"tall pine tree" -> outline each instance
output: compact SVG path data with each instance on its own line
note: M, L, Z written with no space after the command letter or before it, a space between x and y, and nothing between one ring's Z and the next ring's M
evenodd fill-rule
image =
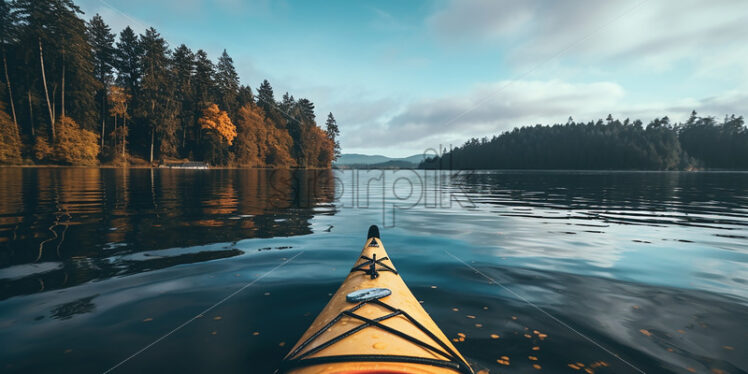
M188 155L187 144L187 139L193 139L194 136L187 133L194 129L196 106L193 80L195 73L195 55L186 45L182 44L173 51L171 62L176 90L175 95L179 112L178 116L179 126L179 131L177 135L179 136L180 149L184 157Z
M233 64L233 60L227 53L225 49L218 61L216 68L216 85L217 87L220 107L228 113L230 117L234 117L238 109L237 97L240 83L238 75Z
M150 28L140 37L144 52L142 60L143 73L139 116L148 133L150 146L148 152L150 162L154 162L156 138L157 134L161 143L160 150L164 153L172 153L170 148L175 144L175 130L172 115L173 110L170 95L170 87L173 83L170 79L168 64L168 47L165 41L154 28Z
M112 71L115 64L114 35L98 13L88 22L88 38L92 49L93 65L93 72L98 84L95 100L97 107L97 112L101 126L101 148L103 153L104 147L104 141L106 137L106 120L108 116L107 96L109 87L111 85L113 77Z
M340 145L338 139L337 139L340 133L336 120L331 111L328 115L326 122L326 127L325 131L328 138L333 142L334 146L334 154L333 160L337 160L340 156L341 152Z

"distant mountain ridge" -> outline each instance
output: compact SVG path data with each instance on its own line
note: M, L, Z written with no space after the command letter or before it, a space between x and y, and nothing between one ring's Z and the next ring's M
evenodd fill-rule
M352 153L347 154L342 154L338 160L334 162L335 165L344 166L356 165L363 166L374 166L380 164L396 165L400 167L416 167L425 158L423 154L416 154L411 156L400 158L396 158L379 155L371 155Z

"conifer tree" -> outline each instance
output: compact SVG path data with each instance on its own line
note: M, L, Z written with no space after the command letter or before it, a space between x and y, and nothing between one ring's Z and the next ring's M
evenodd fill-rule
M154 150L157 134L161 141L167 143L167 148L174 143L175 130L171 121L170 92L169 88L172 83L169 75L167 53L168 55L168 47L165 41L154 28L150 28L140 37L144 52L142 60L143 73L139 116L141 117L149 135L149 161L154 162Z
M216 84L218 92L220 106L226 110L229 115L233 117L238 109L237 98L240 83L238 75L233 64L233 60L227 53L225 49L219 58L216 68Z
M125 89L127 93L133 97L133 100L136 100L139 90L142 73L141 60L143 53L143 48L134 31L128 26L120 32L116 47L115 56L116 60L115 64L117 71L117 85Z
M257 100L257 104L267 113L268 110L275 110L276 103L274 97L273 89L268 80L264 80L258 89Z
M187 140L195 138L187 133L192 131L195 120L195 92L193 83L193 79L195 74L195 55L186 45L182 44L173 51L171 62L175 86L175 98L178 111L179 132L178 134L181 138L179 141L181 150L186 156Z
M97 111L101 125L101 149L104 150L104 144L106 125L107 111L107 93L113 78L112 72L115 63L114 48L114 35L98 13L88 22L88 37L92 50L94 74L98 84L96 95Z
M337 139L340 133L336 120L331 111L328 115L326 122L326 128L325 130L327 138L333 142L333 161L338 159L341 155L339 142Z

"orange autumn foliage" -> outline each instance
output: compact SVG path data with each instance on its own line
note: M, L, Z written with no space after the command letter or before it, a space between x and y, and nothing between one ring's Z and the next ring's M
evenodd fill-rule
M199 120L202 130L212 131L216 132L220 137L228 143L228 145L232 145L237 135L236 127L229 117L226 111L221 111L216 104L210 103L203 111L203 115Z
M278 128L266 116L262 108L253 104L248 104L239 109L236 121L238 133L234 147L237 163L242 166L255 167L270 167L285 168L297 166L291 154L293 141L287 131Z
M57 137L54 146L54 151L53 155L56 160L64 163L76 165L88 165L97 164L100 148L98 140L98 135L88 130L83 129L70 117L60 116L57 122Z
M4 103L0 101L0 163L16 164L21 162L21 149L22 145L18 130L11 118L6 112Z
M323 130L316 126L312 125L304 128L302 135L304 138L303 144L305 145L303 152L305 157L306 163L305 167L314 168L325 168L329 167L334 157L334 143Z

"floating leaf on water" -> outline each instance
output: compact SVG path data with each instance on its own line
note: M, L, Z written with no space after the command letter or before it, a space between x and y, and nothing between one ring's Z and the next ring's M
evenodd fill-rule
M484 310L488 310L488 307L486 306L483 307Z
M279 345L279 347L284 347L285 346L285 342L280 342Z
M508 360L498 359L497 361L498 363L503 365L508 366L510 365L510 362Z
M517 317L515 316L511 316L512 320L517 320Z
M674 351L673 348L669 347L666 349L668 352L673 352Z
M457 312L460 310L457 308L452 308L452 311Z
M431 287L432 289L436 289L438 287L436 285L432 285Z
M220 320L223 318L220 316L216 316L212 319L216 320Z
M594 372L593 370L589 368L586 368L583 370L589 374L593 374Z
M452 341L455 342L459 342L459 339L457 338L453 338Z
M713 374L725 374L725 371L724 371L720 369L715 368L711 369L711 371Z
M266 292L265 291L264 296L269 296L270 294L270 292Z
M689 367L685 369L688 371L694 373L696 372L696 369L692 368L693 367Z
M677 332L681 334L685 334L685 331L681 329L678 329Z
M149 322L153 320L154 319L149 317L147 318L146 318L142 321L145 322Z
M501 356L501 359L508 361L509 361L509 357L507 356Z
M523 335L525 336L524 337L529 339L529 338L533 337L529 334L527 333Z
M482 369L478 371L477 374L488 374L490 373L488 369Z
M531 365L534 366L532 367L538 370L541 370L542 367L540 366L542 365L536 364Z
M570 364L572 363L568 364L568 368L569 367L575 370L580 370L580 367L574 364Z
M496 334L492 334L489 336L493 339L499 339L500 337L500 335Z
M461 333L457 333L458 336L463 338L467 336L465 334L460 332Z
M480 328L484 326L483 325L479 323L476 323L475 326L476 328Z
M541 340L544 340L548 335L543 333L539 333L538 336Z
M734 347L725 345L725 346L722 347L723 349L732 351L733 349L734 351Z
M536 351L540 350L540 347L539 346L536 346L532 347L533 352L534 351Z
M533 332L535 335L539 335L541 333L537 330L533 330Z
M260 333L256 331L251 334L254 336L258 336Z
M473 315L466 315L467 318L471 319L475 319L476 317Z
M539 359L535 356L528 356L528 358L532 361L536 361Z
M644 335L648 336L652 336L652 333L645 329L641 329L638 331Z

